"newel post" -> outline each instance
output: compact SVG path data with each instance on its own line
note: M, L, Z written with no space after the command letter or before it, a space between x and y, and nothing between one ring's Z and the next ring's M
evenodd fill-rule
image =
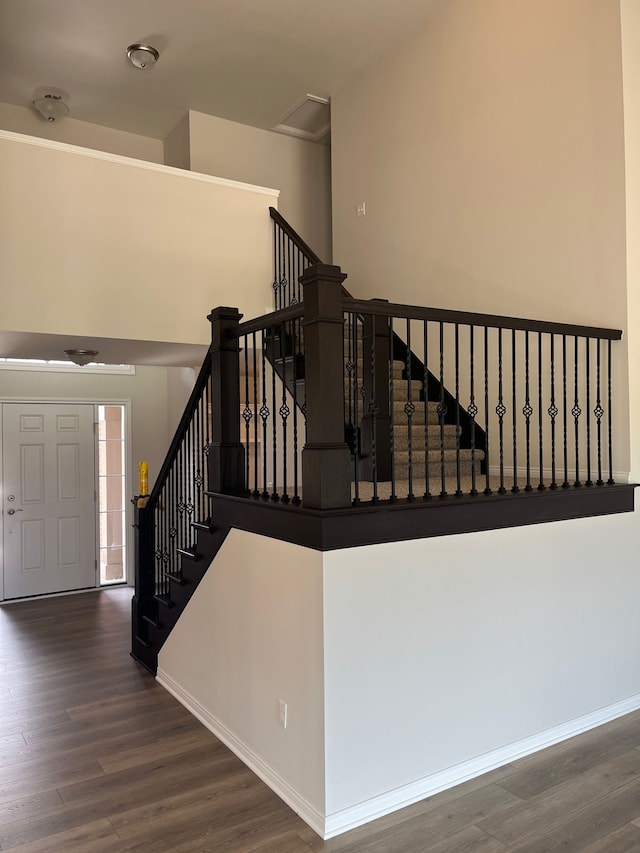
M308 268L300 278L304 296L305 375L306 410L306 443L303 450L302 485L304 506L317 509L348 507L351 503L351 459L349 449L345 441L344 402L344 321L342 305L342 283L346 277L338 266L317 264Z
M138 506L136 497L134 503L134 513L135 543L134 547L135 563L135 590L132 600L132 656L139 660L144 660L144 648L147 635L147 627L142 615L150 615L150 607L155 590L155 570L153 508L146 506Z
M242 494L245 490L245 474L244 447L240 440L240 404L239 339L229 333L237 328L242 317L236 308L218 307L207 316L212 326L212 337L211 358L212 362L211 391L212 442L209 447L208 461L209 491L230 494Z

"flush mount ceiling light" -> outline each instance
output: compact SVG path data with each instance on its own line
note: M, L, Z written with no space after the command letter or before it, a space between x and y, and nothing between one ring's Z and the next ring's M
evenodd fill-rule
M36 98L33 102L33 106L43 117L52 123L66 116L69 112L69 108L63 99L61 95L48 92Z
M150 67L156 63L159 57L159 53L157 49L150 45L139 43L130 45L127 49L127 55L131 63L136 67L142 69Z
M64 352L67 357L74 363L80 366L85 366L94 361L96 356L98 355L98 351L93 350L75 349L66 349Z

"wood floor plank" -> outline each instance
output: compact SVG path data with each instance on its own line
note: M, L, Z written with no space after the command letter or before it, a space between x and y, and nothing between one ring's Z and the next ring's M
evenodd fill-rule
M581 853L640 853L640 828L632 823L625 825L595 842L592 843L582 849Z
M485 833L476 826L472 826L436 844L430 844L415 853L508 853L507 847Z
M515 761L514 766L519 772L503 782L503 786L521 798L528 799L614 757L626 753L640 745L640 726L627 723L604 727L598 734L586 733L578 751L561 743L520 763Z
M634 749L626 753L576 776L553 788L499 814L478 821L478 826L489 834L510 847L530 837L537 837L541 832L541 827L548 829L565 820L567 816L580 811L588 804L597 802L601 797L623 788L631 781L640 778L640 753ZM508 781L514 781L512 776Z
M309 853L310 848L301 838L297 832L287 832L270 841L251 848L247 853Z
M451 802L443 809L436 808L378 832L372 823L367 834L366 849L369 853L386 853L391 850L401 853L415 853L444 840L457 833L474 825L481 819L501 812L520 803L520 799L494 784L490 784ZM325 842L319 839L311 844L312 849L329 853L357 853L362 850L362 836L346 834Z
M225 780L196 792L196 795L178 796L153 805L151 810L110 817L111 822L117 833L123 840L123 851L143 851L146 845L158 853L165 853L193 839L206 838L220 849L240 850L254 846L258 839L267 840L297 826L300 820L246 768L237 775L235 784L231 785Z
M109 753L99 757L98 761L105 773L109 774L155 762L159 759L166 759L198 748L207 746L210 742L210 734L201 727L181 734L174 734L168 737L156 738L153 742L153 747L150 751L148 744L133 744L127 748L117 751L112 747Z
M20 853L119 853L120 849L118 839L107 819L97 821L79 826L65 832L52 835L32 842L28 842L19 846Z
M13 800L6 801L0 804L0 824L18 820L31 819L40 814L47 813L62 806L62 801L56 789L32 794Z
M573 814L550 830L543 828L538 837L513 847L513 853L540 853L541 849L548 853L560 850L583 850L586 846L594 844L640 816L640 782L634 781L613 795L605 796Z

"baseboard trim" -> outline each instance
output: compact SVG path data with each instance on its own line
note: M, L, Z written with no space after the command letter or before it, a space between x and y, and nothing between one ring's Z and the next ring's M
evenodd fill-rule
M564 723L421 779L346 809L326 816L324 838L328 839L376 819L519 759L632 712L640 709L640 693L629 698Z
M302 796L232 731L198 702L196 698L158 666L156 680L170 693L195 717L239 758L304 821L323 839L326 825L324 815Z

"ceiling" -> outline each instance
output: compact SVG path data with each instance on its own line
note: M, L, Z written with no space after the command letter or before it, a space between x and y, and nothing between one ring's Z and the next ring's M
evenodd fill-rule
M0 101L23 106L30 105L37 89L50 86L68 93L72 118L156 138L163 139L189 108L261 128L272 128L306 93L328 98L357 73L403 42L425 20L437 0L0 0ZM152 43L161 53L156 66L139 71L127 61L126 47L135 42Z

